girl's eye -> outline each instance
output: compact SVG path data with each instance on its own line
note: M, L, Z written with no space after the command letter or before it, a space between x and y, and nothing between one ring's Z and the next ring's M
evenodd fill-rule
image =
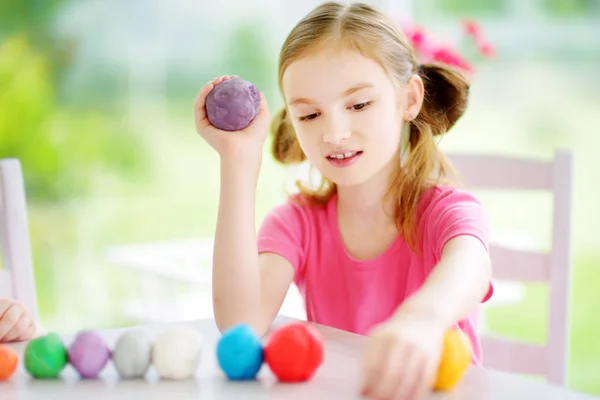
M357 111L359 111L370 105L370 102L364 102L362 103L356 104L350 107L354 110Z
M318 115L318 113L314 113L312 114L300 117L299 118L300 121L305 121L315 119Z
M359 103L354 105L350 107L349 108L355 111L361 111L365 109L366 107L370 106L372 102L368 100L368 102ZM318 117L321 113L315 113L299 117L299 121L304 122L308 121L313 120Z

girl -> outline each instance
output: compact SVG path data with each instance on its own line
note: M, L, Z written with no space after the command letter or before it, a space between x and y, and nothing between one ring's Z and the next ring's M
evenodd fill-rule
M265 97L261 95L261 110L250 126L238 132L221 132L211 125L205 114L205 98L211 90L229 76L217 78L200 90L195 107L196 131L220 154L221 188L215 240L213 274L214 314L220 331L244 321L264 335L276 315L292 281L304 296L308 320L367 336L361 387L363 395L378 398L419 398L427 391L436 375L445 330L456 324L471 337L475 364L481 363L481 347L476 335L476 313L478 304L492 296L491 269L488 251L488 226L481 204L471 195L450 185L453 175L449 164L436 148L434 138L448 131L465 110L469 82L459 73L441 65L419 65L414 52L395 22L368 5L328 3L318 6L294 27L280 51L279 84L285 105L272 121L274 158L285 164L307 161L321 173L323 181L317 189L298 185L301 192L271 211L255 234L255 192L270 115Z

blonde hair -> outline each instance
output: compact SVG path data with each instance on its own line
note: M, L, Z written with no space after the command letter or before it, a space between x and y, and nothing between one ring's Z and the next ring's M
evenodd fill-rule
M420 197L424 190L456 174L449 162L437 148L434 137L446 133L462 115L466 108L469 88L468 80L457 70L441 64L428 64L420 65L414 51L396 22L373 7L360 3L347 5L334 2L328 2L319 6L307 15L293 28L283 45L279 61L279 87L282 92L282 77L287 67L294 61L323 46L334 45L359 51L364 56L376 61L403 86L413 74L417 74L423 79L425 91L422 109L416 118L410 122L408 133L406 162L398 171L389 192L397 201L395 217L399 232L412 249L416 250L417 207ZM276 160L284 164L300 163L306 160L284 106L274 117L271 124L271 131L273 135L272 152ZM315 204L325 204L336 192L336 185L323 176L320 187L309 188L297 181L302 199Z

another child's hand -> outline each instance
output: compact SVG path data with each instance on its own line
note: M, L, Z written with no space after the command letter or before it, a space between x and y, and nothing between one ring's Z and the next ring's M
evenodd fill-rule
M219 84L236 76L224 76L215 79L204 86L200 91L195 102L195 123L197 132L218 152L221 157L235 157L239 162L243 162L243 156L253 152L259 158L262 154L262 148L266 138L269 129L270 119L270 114L266 99L263 93L260 94L261 98L260 109L257 115L247 127L239 131L233 132L219 130L210 123L206 113L206 99L209 93Z
M369 398L382 399L422 399L431 389L435 381L442 349L445 327L439 322L413 315L407 315L396 317L374 328L367 338L363 366L361 393Z
M0 342L9 342L30 340L40 333L39 327L35 320L31 317L29 313L21 303L12 299L2 298L0 301Z

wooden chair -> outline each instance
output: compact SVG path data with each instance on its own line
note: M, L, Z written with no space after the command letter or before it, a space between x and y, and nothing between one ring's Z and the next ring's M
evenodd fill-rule
M32 261L28 223L26 199L21 165L18 159L0 159L0 252L2 256L2 267L0 271L0 297L8 297L20 301L29 311L33 318L38 319L38 313L37 298Z
M572 268L571 228L572 155L566 151L557 151L553 160L543 161L492 155L449 154L448 157L464 180L469 189L530 190L551 191L553 198L552 242L550 251L544 253L540 252L518 250L491 242L490 250L493 266L494 279L527 282L541 282L549 284L550 296L547 342L543 345L524 344L486 334L482 336L484 366L509 372L544 376L549 383L563 386L567 386L570 325L571 272Z

